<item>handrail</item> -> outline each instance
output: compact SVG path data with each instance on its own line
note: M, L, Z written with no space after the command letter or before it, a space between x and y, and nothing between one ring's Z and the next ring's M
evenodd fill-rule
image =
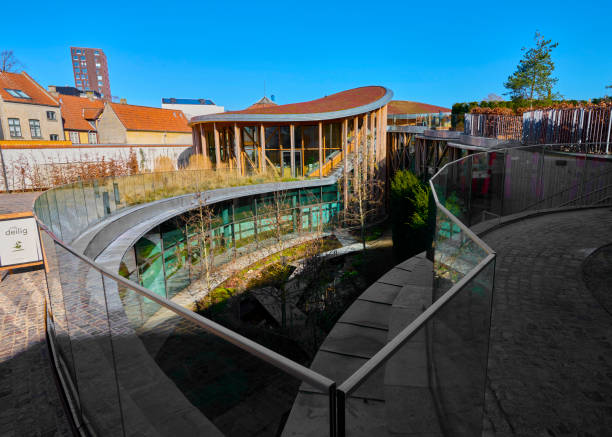
M85 263L103 275L168 309L182 318L190 321L209 332L231 343L245 351L305 382L321 390L328 391L335 383L331 380L249 339L226 328L221 325L160 296L139 285L96 264L94 260L79 253L74 249L60 240L37 217L38 223L54 242Z

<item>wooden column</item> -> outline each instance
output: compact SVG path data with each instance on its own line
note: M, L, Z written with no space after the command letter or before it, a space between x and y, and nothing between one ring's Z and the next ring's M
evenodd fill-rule
M295 177L295 128L294 124L290 124L290 155L291 177Z
M342 140L343 154L343 198L344 210L346 210L348 206L348 169L347 167L348 161L347 157L348 153L348 119L345 119L343 123L343 136Z
M200 125L201 129L200 128L201 148L201 152L204 158L208 158L208 146L206 132L203 126L204 125Z
M234 123L234 153L236 160L236 165L238 170L238 174L242 175L242 158L241 154L240 135L240 129L236 123Z
M199 143L200 137L199 133L200 131L200 126L201 125L197 124L192 126L192 141L194 153L200 153L200 141Z
M216 163L215 164L215 168L219 168L221 164L220 148L219 133L216 123L213 123L213 134L214 138L215 154Z
M322 127L322 122L318 122L318 138L319 164L319 175L321 179L323 176L323 157L322 140L323 136Z
M261 164L260 165L263 172L267 171L266 170L266 144L265 127L262 123L260 126L260 133L261 155L261 161L260 159Z
M375 149L375 145L374 140L375 142L374 131L374 112L369 112L369 123L370 137L369 142L368 165L368 170L370 178L372 178L374 173Z

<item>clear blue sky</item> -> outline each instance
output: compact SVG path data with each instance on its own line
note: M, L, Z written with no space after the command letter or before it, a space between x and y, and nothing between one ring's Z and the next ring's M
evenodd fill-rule
M3 19L0 31L0 50L12 49L25 66L25 70L43 85L73 85L69 49L71 45L103 48L108 58L112 95L127 98L127 103L160 106L162 97L209 98L228 109L242 109L262 96L264 80L268 94L275 94L279 104L313 99L353 87L378 84L392 88L396 99L412 100L447 106L459 101L482 100L489 93L503 94L503 83L521 58L521 47L532 44L535 30L560 43L553 55L559 80L557 90L567 98L588 98L602 96L612 81L612 33L609 28L612 15L612 1L550 2L544 1L512 2L510 7L494 1L456 1L336 2L332 1L286 2L138 2L110 0L104 2L82 3L38 1L28 2L26 10L18 1L3 5Z

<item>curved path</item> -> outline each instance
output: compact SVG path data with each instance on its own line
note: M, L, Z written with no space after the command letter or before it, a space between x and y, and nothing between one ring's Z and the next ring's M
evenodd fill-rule
M612 210L607 208L548 214L507 225L484 236L484 240L498 252L497 258L488 377L486 435L558 436L563 435L598 436L609 435L612 429L612 318L592 295L583 281L582 263L595 249L612 242Z

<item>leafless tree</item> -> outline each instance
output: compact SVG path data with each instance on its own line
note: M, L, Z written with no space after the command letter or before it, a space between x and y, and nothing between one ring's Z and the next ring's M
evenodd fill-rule
M353 169L352 186L348 196L348 202L345 211L345 222L348 226L359 227L363 249L366 250L366 243L365 232L367 227L377 218L381 216L384 205L384 182L374 174L368 178L368 169L369 153L358 153L365 148L360 145L356 148L357 152L353 154Z
M208 204L204 194L199 192L195 194L197 206L193 212L187 217L185 225L186 229L186 238L187 252L190 264L193 257L197 258L196 271L196 276L200 277L204 276L207 291L210 292L212 288L212 275L214 263L214 255L216 247L222 243L214 238L212 231L215 215L212 207Z
M15 72L16 69L21 63L15 56L12 50L4 50L0 52L0 72Z

